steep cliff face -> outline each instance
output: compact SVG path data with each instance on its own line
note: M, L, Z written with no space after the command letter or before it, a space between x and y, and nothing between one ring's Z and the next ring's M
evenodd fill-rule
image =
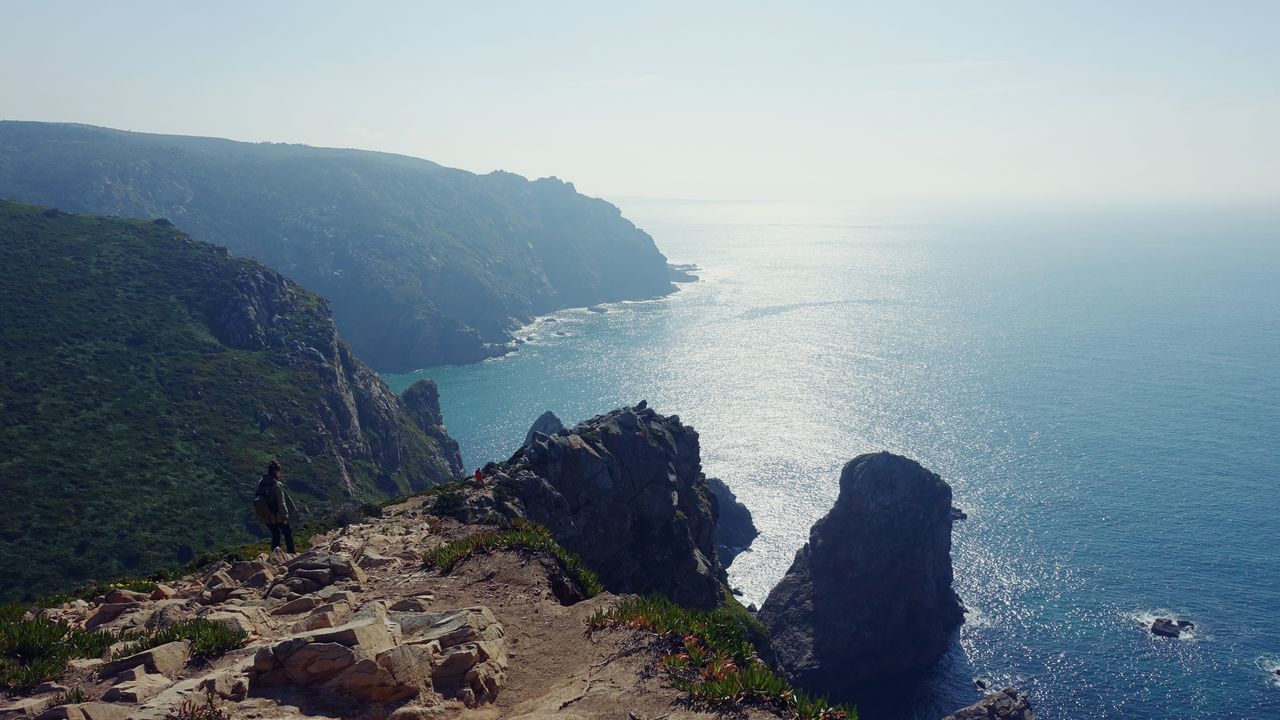
M306 514L361 498L396 494L450 480L462 470L456 446L444 433L435 394L417 399L414 414L340 339L323 300L255 261L231 258L225 249L190 239L167 223L100 219L0 202L0 308L0 459L0 487L23 502L0 507L0 588L7 594L30 593L83 578L134 574L185 559L203 550L250 540L255 529L248 503L266 460L279 458L290 488ZM414 418L430 417L426 432Z
M951 586L951 488L937 475L904 457L884 452L858 456L842 469L839 496L833 509L813 526L808 543L798 551L792 566L761 607L759 618L769 630L779 667L803 689L847 697L858 685L924 670L944 652L950 630L963 621L963 611Z
M363 360L383 371L407 371L433 364L471 361L507 351L512 327L556 308L657 296L673 290L667 264L651 237L626 220L614 205L578 194L572 185L552 178L533 181L501 171L481 176L413 158L380 153L125 132L87 126L46 123L0 122L0 197L85 212L132 217L165 217L196 238L224 245L239 255L256 257L330 300L339 329Z
M720 478L708 478L709 487L716 497L719 510L719 517L716 527L715 540L719 557L723 565L727 568L736 556L749 547L759 533L754 523L750 510L740 501L729 487Z
M547 528L564 547L579 554L608 590L621 593L660 593L685 606L712 608L723 598L724 573L715 551L714 536L719 509L700 466L698 434L675 416L665 417L643 404L619 409L551 435L536 433L510 462L486 468L487 473L497 477L498 486L511 488L524 515Z

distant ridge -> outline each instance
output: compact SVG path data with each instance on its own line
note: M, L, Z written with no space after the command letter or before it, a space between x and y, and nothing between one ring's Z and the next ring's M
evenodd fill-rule
M330 300L339 329L361 357L381 371L405 371L432 364L470 362L508 350L511 329L539 314L560 308L658 296L672 290L666 259L649 236L624 218L614 205L578 194L572 185L553 178L530 181L505 171L478 175L420 159L387 153L129 132L76 124L0 121L0 197L73 211L130 217L166 217L195 238L224 245L239 255L256 257Z

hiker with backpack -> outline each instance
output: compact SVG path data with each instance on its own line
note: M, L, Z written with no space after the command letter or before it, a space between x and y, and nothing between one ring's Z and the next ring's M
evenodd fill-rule
M283 534L288 553L296 553L290 522L291 513L296 515L298 509L287 492L281 477L281 465L275 460L271 460L267 467L267 472L260 480L253 502L253 508L256 515L272 532L272 550L279 549Z

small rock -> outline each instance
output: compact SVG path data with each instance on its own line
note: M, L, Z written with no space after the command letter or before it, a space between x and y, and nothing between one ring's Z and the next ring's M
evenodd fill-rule
M1156 618L1152 624L1150 631L1154 634L1158 636L1173 638L1179 638L1184 631L1189 631L1194 629L1194 623L1186 620L1176 620L1168 618Z
M323 601L317 595L305 595L294 600L292 600L271 611L272 615L292 615L308 612L323 604Z
M1000 691L990 694L977 703L947 716L944 720L1036 720L1027 696L1012 688L1006 688Z
M32 691L35 694L58 693L65 692L69 689L65 686L55 682L47 681L36 686Z
M152 592L149 598L154 601L172 598L176 595L176 590L169 586L164 584L158 584Z
M137 603L144 602L150 599L149 594L118 588L113 588L105 595L106 602L110 604Z
M98 702L83 703L58 706L45 711L36 717L36 720L129 720L132 709L108 703Z
M143 702L157 695L169 687L172 683L169 679L160 674L143 673L141 677L116 684L103 695L102 700L109 702L124 702L136 704Z
M190 655L190 641L182 640L169 643L117 660L106 663L99 670L99 676L104 678L116 676L123 671L143 666L150 672L168 675L175 673L185 665Z

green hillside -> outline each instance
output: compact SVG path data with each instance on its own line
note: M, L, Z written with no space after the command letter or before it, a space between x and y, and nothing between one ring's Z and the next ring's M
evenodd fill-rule
M254 487L267 459L279 458L297 501L311 513L357 498L395 494L448 480L461 471L457 447L439 425L416 426L409 416L439 420L439 407L409 409L338 338L325 301L253 260L231 258L223 248L190 239L165 221L144 222L74 215L0 201L0 494L0 599L27 596L83 579L137 573L186 560L201 551L249 540L260 531L248 510Z
M414 158L382 153L127 132L80 125L0 121L0 197L73 211L130 217L166 217L195 238L227 246L238 255L255 257L329 299L340 331L362 358L382 371L407 371L433 364L472 361L507 350L514 325L557 308L655 296L672 291L667 263L650 236L633 226L611 203L578 194L572 185L552 178L531 181L505 171L478 175Z

